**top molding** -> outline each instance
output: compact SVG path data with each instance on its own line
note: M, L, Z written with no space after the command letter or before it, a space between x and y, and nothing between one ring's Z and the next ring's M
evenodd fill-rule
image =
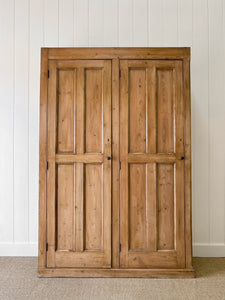
M117 58L122 59L182 59L187 58L185 59L190 59L190 47L171 47L149 48L147 47L143 48L137 47L139 48L133 47L115 47L111 48L107 47L84 47L82 48L76 47L72 48L41 48L41 51L47 50L48 54L47 55L48 59L52 60L55 59L68 59L66 60L73 59L113 59Z

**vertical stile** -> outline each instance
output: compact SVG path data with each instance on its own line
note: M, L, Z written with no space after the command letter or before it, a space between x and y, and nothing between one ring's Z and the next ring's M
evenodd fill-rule
M48 129L48 142L47 157L49 166L47 176L47 240L48 244L47 261L47 267L55 267L55 249L56 245L55 244L56 240L55 233L55 225L56 215L55 206L55 202L56 196L55 198L56 170L55 158L56 146L56 93L57 79L56 66L54 61L49 63L49 69L51 73L51 76L48 81L49 85L48 86L48 125L47 123Z
M77 163L76 162L75 187L76 194L75 199L75 216L76 224L75 228L76 248L76 252L82 252L84 249L84 225L85 227L84 218L84 203L85 199L84 186L84 164L81 162ZM77 68L77 90L76 113L76 154L84 154L84 146L85 122L84 117L85 111L84 113L85 107L85 92L84 90L85 72L84 68Z

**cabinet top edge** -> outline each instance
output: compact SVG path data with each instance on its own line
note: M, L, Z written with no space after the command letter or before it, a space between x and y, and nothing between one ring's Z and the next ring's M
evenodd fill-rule
M48 59L89 59L93 58L98 59L111 59L115 58L126 59L178 59L190 58L191 47L69 47L57 47L59 48L51 47L42 47L41 50L42 55L47 55Z

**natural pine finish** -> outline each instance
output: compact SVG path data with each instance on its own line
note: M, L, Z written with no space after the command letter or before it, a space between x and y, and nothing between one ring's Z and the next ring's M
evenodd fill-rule
M193 277L191 241L191 176L190 129L190 91L189 48L51 48L42 50L41 90L40 169L40 189L39 276L92 277ZM49 244L46 252L45 242Z
M132 267L136 268L167 267L185 267L184 242L184 161L180 158L184 156L183 129L182 63L178 61L122 60L120 66L121 70L120 91L120 149L121 169L120 176L121 180L120 193L120 239L121 245L120 266L125 268ZM174 159L169 164L168 159L172 154ZM157 162L157 155L161 156L161 161ZM128 158L132 155L133 160ZM152 140L150 134L154 137Z
M111 161L106 158L111 156L111 61L78 61L50 61L49 66L50 73L48 95L48 151L47 208L47 240L48 244L47 261L47 267L111 267Z
M47 220L46 216L47 206L47 191L46 186L47 174L46 170L47 152L47 101L48 77L48 49L41 49L41 76L40 81L41 79L40 102L40 128L39 151L39 232L38 255L38 268L46 268L46 248L47 236L46 228Z

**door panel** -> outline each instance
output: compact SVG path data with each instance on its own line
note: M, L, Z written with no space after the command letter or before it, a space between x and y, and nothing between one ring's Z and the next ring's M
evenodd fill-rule
M158 217L158 243L157 250L174 250L174 164L168 164L158 163L157 166L157 195Z
M76 85L75 86L76 78L76 70L70 70L58 69L58 81L57 114L58 115L57 122L57 152L66 152L75 153L75 138L74 125L75 117Z
M102 90L102 69L87 69L85 72L86 83L85 86L85 92L86 96L85 103L85 110L86 114L85 123L85 153L89 153L93 152L100 153L102 152L102 126L99 126L99 124L102 124L102 104L103 99Z
M160 69L156 69L156 83L157 81L156 90L157 98L156 102L157 120L157 153L174 153L174 106L173 99L174 101L173 92L173 68L166 70Z
M121 163L120 180L120 239L121 243L120 264L121 268L168 268L183 268L185 263L184 248L184 161L180 159L184 154L183 131L182 61L134 60L120 60L121 73L120 84L120 159Z
M84 227L86 228L85 237L85 245L84 250L96 250L100 251L103 247L102 240L102 234L103 230L102 225L102 187L101 189L102 181L102 164L87 164L84 171L85 177L85 201L84 205L85 209L85 223Z
M47 186L47 240L48 244L47 267L98 267L109 268L111 264L111 160L106 159L111 156L111 60L87 60L59 61L53 60L49 62L50 74L48 88L48 151L47 155L48 161Z
M145 251L147 248L147 244L146 211L147 206L146 203L146 164L132 164L132 163L128 165L129 187L129 213L128 217L129 221L129 251Z
M129 151L130 153L135 152L146 153L146 73L145 69L131 69L129 73L129 95L130 97L129 106Z
M56 200L57 204L57 235L56 239L57 243L56 248L58 250L75 250L74 220L75 215L74 210L74 191L75 193L74 186L74 178L75 180L74 174L75 168L74 164L57 164L57 173L56 177L57 183L57 194L56 192L57 198Z

